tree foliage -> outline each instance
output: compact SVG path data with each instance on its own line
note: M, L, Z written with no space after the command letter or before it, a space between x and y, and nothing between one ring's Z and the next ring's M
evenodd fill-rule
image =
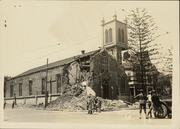
M155 34L156 31L158 27L157 27L155 22L154 21L153 17L148 14L146 9L142 9L136 8L136 10L131 10L131 13L128 15L127 20L128 36L129 52L131 56L130 60L128 61L132 62L134 69L138 75L139 76L141 76L142 86L143 84L143 76L145 76L145 73L151 71L149 72L153 72L153 71L157 73L157 71L156 67L152 64L151 60L158 60L159 57L153 55L157 55L159 54L158 50L160 49L158 45L154 42L157 36Z
M172 95L172 77L170 75L166 75L162 73L158 75L158 86L162 88L163 94L164 95Z
M170 49L168 49L168 53L165 53L164 57L163 55L163 60L164 64L162 68L162 72L166 74L167 75L168 75L172 76L173 64L173 59L172 48Z
M155 21L154 23L153 17L148 14L146 10L147 9L138 9L138 8L135 10L131 10L131 14L129 15L128 16L127 20L128 34L128 38L129 48L132 56L136 56L133 58L138 59L143 61L142 57L138 57L144 52L148 52L148 56L149 54L151 61L152 59L156 60L157 58L151 56L159 54L158 50L160 49L158 45L152 41L155 41L156 37L155 33L158 27L157 28ZM147 62L142 62L145 63ZM134 60L133 61L134 63Z

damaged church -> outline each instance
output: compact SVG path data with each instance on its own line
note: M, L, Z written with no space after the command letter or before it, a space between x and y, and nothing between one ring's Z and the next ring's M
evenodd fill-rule
M117 16L115 14L112 21L106 22L103 19L101 24L102 28L102 45L101 49L89 52L82 51L82 54L75 56L62 60L48 64L48 67L45 65L29 70L21 74L11 78L6 81L5 82L4 90L6 103L10 103L16 98L17 103L36 104L44 102L46 87L49 95L48 99L49 102L55 99L60 96L64 93L63 89L67 86L71 86L79 84L84 81L88 82L87 85L91 87L95 92L97 96L107 99L119 99L129 101L129 88L126 74L122 66L122 51L127 50L128 46L127 41L127 29L126 24L121 22L117 20Z

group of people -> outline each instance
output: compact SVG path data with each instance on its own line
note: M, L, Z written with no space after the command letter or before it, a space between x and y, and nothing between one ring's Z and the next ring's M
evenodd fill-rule
M152 118L152 110L154 113L154 117L156 117L155 110L156 105L159 103L159 97L156 95L155 90L150 91L148 95L146 97L145 93L144 95L142 89L139 94L133 98L140 100L139 101L139 106L140 112L139 110L140 117L139 117L141 120L142 109L143 109L147 120L149 117ZM149 109L148 113L146 113L146 102L148 105Z
M95 111L100 113L101 111L101 101L98 97L94 96L96 97L92 96L90 96L88 97L87 106L88 114L93 114Z

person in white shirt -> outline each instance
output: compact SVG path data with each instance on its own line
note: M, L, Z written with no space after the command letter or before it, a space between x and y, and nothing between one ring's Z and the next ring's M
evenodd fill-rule
M147 96L148 100L147 101L149 109L148 116L150 115L151 119L152 117L152 111L151 113L152 109L152 92L151 90Z

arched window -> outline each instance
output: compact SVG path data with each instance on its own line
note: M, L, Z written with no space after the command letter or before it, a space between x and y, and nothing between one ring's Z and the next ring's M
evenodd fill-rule
M106 28L105 35L105 43L108 43L108 30Z
M124 44L124 30L122 28L122 41Z
M122 42L121 29L119 27L118 32L118 36L119 42Z
M112 29L110 27L109 32L109 42L112 42Z

